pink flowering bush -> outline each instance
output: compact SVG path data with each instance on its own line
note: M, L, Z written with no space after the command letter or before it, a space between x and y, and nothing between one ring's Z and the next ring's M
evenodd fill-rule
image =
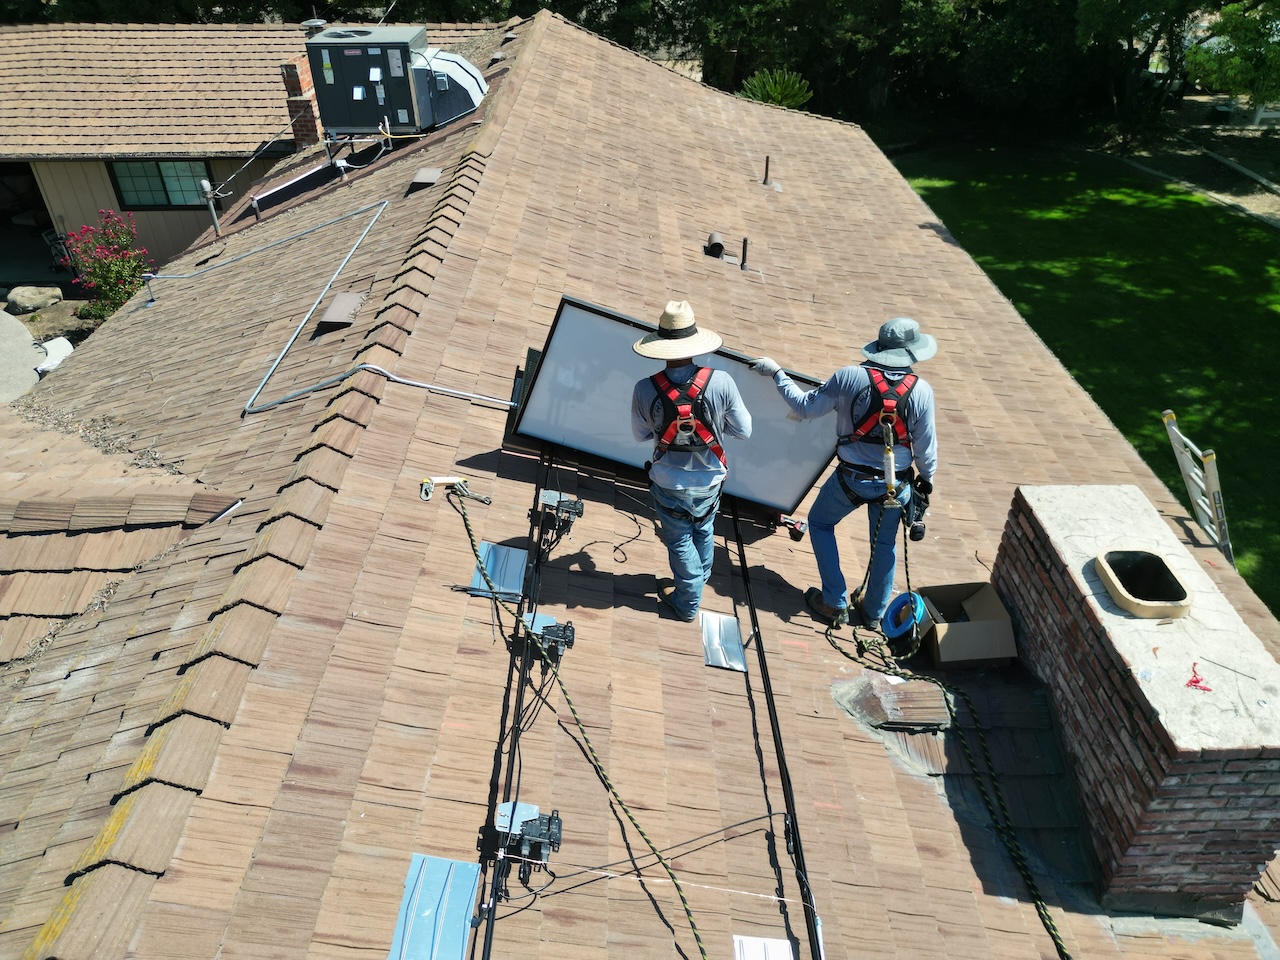
M152 262L146 257L146 248L134 248L137 238L136 226L131 214L120 215L111 210L100 210L98 226L88 225L67 234L65 243L70 256L64 265L72 267L76 275L74 282L88 294L91 300L76 312L81 318L101 321L109 316L124 303L143 285L142 274L153 268Z

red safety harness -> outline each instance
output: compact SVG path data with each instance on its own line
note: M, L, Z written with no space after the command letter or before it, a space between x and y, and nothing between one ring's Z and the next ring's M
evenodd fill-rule
M905 422L898 414L899 404L905 402L918 381L917 374L908 374L896 383L889 381L880 370L868 366L867 371L874 390L868 412L860 422L855 421L855 430L851 435L838 438L839 444L856 442L883 443L882 425L887 422L891 425L897 443L911 448L911 439Z
M662 426L657 435L655 461L674 445L683 450L710 449L722 463L726 462L723 448L704 415L704 390L712 372L711 368L700 368L685 385L674 384L662 370L651 377L662 404Z

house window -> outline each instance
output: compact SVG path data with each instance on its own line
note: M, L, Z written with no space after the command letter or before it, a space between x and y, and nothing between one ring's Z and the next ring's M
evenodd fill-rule
M122 210L156 210L201 207L206 203L201 193L200 184L201 179L212 181L207 164L203 160L191 161L178 160L174 161L113 161L107 165Z

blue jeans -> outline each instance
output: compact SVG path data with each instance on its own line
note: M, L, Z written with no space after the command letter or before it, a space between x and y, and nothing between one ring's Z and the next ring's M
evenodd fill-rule
M667 548L675 586L671 604L680 616L692 617L698 610L704 585L711 575L714 555L714 524L722 485L717 484L711 487L689 488L677 491L651 485L651 497L659 522L659 535Z
M875 537L866 591L860 602L864 616L873 619L882 619L892 592L896 567L896 538L903 511L899 508L885 509L879 504L886 492L886 484L882 479L858 480L846 477L845 481L860 500L853 503L844 491L837 473L833 472L822 488L808 517L811 541L822 585L822 601L832 608L845 608L848 603L845 579L842 572L835 532L836 525L865 502L868 510L869 539ZM899 484L898 496L904 507L910 500L911 484Z

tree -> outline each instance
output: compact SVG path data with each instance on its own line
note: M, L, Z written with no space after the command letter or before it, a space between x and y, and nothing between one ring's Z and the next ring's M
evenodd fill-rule
M1021 124L1036 116L1061 116L1081 91L1082 77L1086 76L1086 56L1075 41L1075 0L1041 0L1035 3L1010 3L996 6L976 17L965 32L965 40L957 62L963 90L981 107L1007 117L1019 117Z
M1222 0L1079 0L1077 11L1079 40L1083 47L1095 46L1105 55L1108 90L1114 114L1128 132L1136 130L1155 117L1168 101L1175 84L1183 75L1183 57L1190 31L1197 20L1222 8ZM1150 72L1153 64L1163 57L1165 70L1157 76Z
M1245 96L1255 109L1280 98L1280 3L1263 1L1256 3L1233 3L1223 8L1217 20L1209 25L1209 35L1188 50L1186 56L1188 74L1199 83L1235 96Z

